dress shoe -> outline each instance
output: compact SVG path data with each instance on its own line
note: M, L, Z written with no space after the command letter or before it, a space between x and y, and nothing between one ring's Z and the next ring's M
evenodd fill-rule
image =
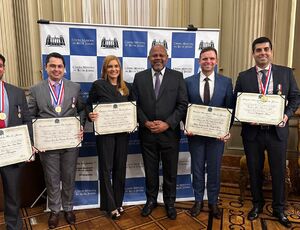
M66 220L68 224L74 225L76 221L76 217L73 211L65 211L64 215Z
M279 223L288 228L289 228L293 225L291 223L288 219L284 213L285 212L273 212L273 216L277 218L278 218Z
M116 210L114 210L110 212L108 212L108 214L112 220L119 220L121 216L117 208Z
M49 217L48 222L49 229L53 229L57 227L59 220L59 213L51 212Z
M123 207L119 207L118 210L120 214L123 214L125 210L124 209Z
M175 220L177 216L177 213L175 207L173 206L166 205L165 207L167 214L168 218L172 220Z
M144 217L149 216L153 210L153 209L157 207L157 203L156 202L148 201L147 202L144 206L142 210L141 215Z
M253 207L248 214L247 219L248 217L248 220L252 221L258 218L260 213L262 213L263 209L262 208L254 207Z
M190 211L191 216L195 217L199 215L203 207L203 202L199 201L195 201L194 205L193 206L189 211Z
M210 203L208 206L211 214L212 214L214 218L219 219L221 219L221 211L218 206L217 204L211 205Z

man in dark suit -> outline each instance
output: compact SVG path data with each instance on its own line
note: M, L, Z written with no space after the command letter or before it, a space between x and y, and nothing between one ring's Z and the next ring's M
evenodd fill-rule
M191 166L193 178L193 186L195 198L195 202L190 211L191 215L195 217L199 215L203 206L203 198L205 187L205 172L207 172L207 182L208 206L213 216L219 220L221 217L221 213L217 205L220 187L220 172L222 157L224 149L224 143L229 139L230 134L216 139L216 138L192 135L193 134L187 132L189 144L189 148L191 155ZM218 107L229 108L233 108L233 89L231 79L218 74L214 70L217 63L217 51L212 47L206 47L200 52L199 63L201 67L201 72L185 79L188 93L189 102L193 104L197 104Z
M46 58L46 63L45 67L49 78L30 88L28 107L32 118L47 118L79 116L83 126L85 119L85 107L80 92L80 85L63 78L65 70L65 62L63 56L58 53L50 53ZM63 208L66 221L70 224L74 224L76 219L73 210L73 199L75 183L76 165L79 152L79 148L69 148L43 152L39 154L43 168L47 190L48 200L48 205L51 212L48 221L49 228L56 228L59 221L59 214L61 207ZM62 183L62 189L60 192L60 180ZM83 132L78 135L82 138Z
M284 214L285 196L285 187L286 153L288 137L288 121L298 107L299 103L299 92L292 70L287 67L272 64L272 43L267 37L260 37L253 41L252 46L252 54L255 61L255 66L245 71L240 73L236 82L235 91L235 97L238 92L242 92L268 94L281 94L286 96L286 104L284 113L284 117L280 125L276 126L271 126L254 123L242 123L242 129L241 134L245 151L250 179L253 207L248 215L248 220L253 220L257 218L262 211L265 203L262 190L263 182L264 150L267 150L272 180L272 194L273 200L272 204L273 212L273 216L278 218L279 222L286 227L290 227L291 223Z
M150 61L152 68L140 72L135 75L133 86L134 95L137 101L137 106L139 126L139 133L145 170L146 180L146 190L147 202L143 208L142 212L142 216L148 216L157 205L157 199L159 187L159 163L161 158L163 171L163 198L167 214L170 219L176 219L177 214L174 205L176 197L176 183L180 133L180 128L179 123L186 113L187 103L187 93L182 73L166 68L168 57L166 49L161 45L155 45L150 49L148 60Z
M30 134L32 137L32 127L25 95L23 90L16 87L3 81L2 79L5 71L5 57L0 53L0 104L1 102L0 111L0 130L3 128L17 126L27 124L29 129ZM23 163L16 164L0 167L0 172L2 179L3 188L4 196L4 217L7 229L11 230L13 229L18 230L22 229L22 219L20 215L19 210L21 202L20 195L20 179Z

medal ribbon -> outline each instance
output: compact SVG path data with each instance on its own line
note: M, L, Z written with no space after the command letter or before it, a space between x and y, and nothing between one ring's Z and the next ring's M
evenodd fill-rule
M2 81L0 81L1 86L0 87L0 93L1 97L0 110L1 113L4 113L5 100L4 89L4 82Z
M264 95L266 95L268 91L270 83L271 75L271 64L270 66L267 73L266 78L266 82L264 86L261 79L260 81L261 93Z
M55 107L59 106L61 105L64 94L64 85L62 80L61 85L57 96L54 86L53 87L49 81L49 84L50 92L52 100L53 100L54 106Z

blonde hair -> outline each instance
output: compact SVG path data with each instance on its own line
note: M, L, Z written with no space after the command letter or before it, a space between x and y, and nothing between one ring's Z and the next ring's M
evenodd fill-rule
M113 60L116 60L120 68L120 73L117 80L117 88L120 93L124 96L128 96L129 95L129 91L127 86L123 79L123 73L121 68L121 64L119 58L113 55L110 55L106 56L103 62L102 69L102 71L101 78L107 81L109 81L109 78L107 72L108 67L109 63Z

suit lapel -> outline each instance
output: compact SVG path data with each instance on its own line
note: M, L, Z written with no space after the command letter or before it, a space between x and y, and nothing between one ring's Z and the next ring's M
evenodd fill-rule
M8 84L4 83L4 86L7 94L9 106L9 111L8 124L7 122L8 126L11 124L12 118L13 110L12 110L16 103L15 104L15 99L13 89Z
M214 103L215 98L219 95L216 95L220 92L220 88L222 85L220 83L220 79L217 73L215 71L215 77L214 82L215 80L214 84L214 88L211 100L210 99L209 105L213 105Z
M273 85L273 94L277 94L278 93L277 91L277 87L280 83L280 81L277 67L274 65L272 65L272 69Z
M197 96L196 100L198 104L203 104L202 97L201 99L200 92L200 84L204 84L201 82L200 81L200 72L196 75L195 75L192 86L192 95L196 95Z
M56 113L55 110L55 109L51 102L51 98L50 93L49 84L48 80L44 80L43 84L42 85L42 91L46 93L42 94L45 96L47 104L47 107L52 111Z
M61 104L62 110L62 112L66 110L66 107L67 103L66 98L69 98L69 92L70 94L69 88L68 81L66 81L63 77L64 89L64 96L62 100L62 106Z
M252 68L250 72L250 76L249 85L251 87L251 91L254 92L259 93L259 88L256 69L257 68L253 67ZM253 82L253 84L250 83Z
M168 70L166 67L162 82L161 83L160 89L159 92L157 99L162 95L162 93L166 87L166 86L170 84L170 75ZM153 88L154 90L154 87Z
M145 90L149 90L149 92L150 90L149 95L151 95L151 97L155 99L156 98L154 90L153 79L152 72L150 68L144 78L146 88L145 86Z
M157 100L160 97L167 86L172 84L172 75L170 73L169 69L167 68L166 67L162 82L161 83L161 84L158 97ZM155 97L155 92L154 95ZM153 91L154 93L154 90Z

